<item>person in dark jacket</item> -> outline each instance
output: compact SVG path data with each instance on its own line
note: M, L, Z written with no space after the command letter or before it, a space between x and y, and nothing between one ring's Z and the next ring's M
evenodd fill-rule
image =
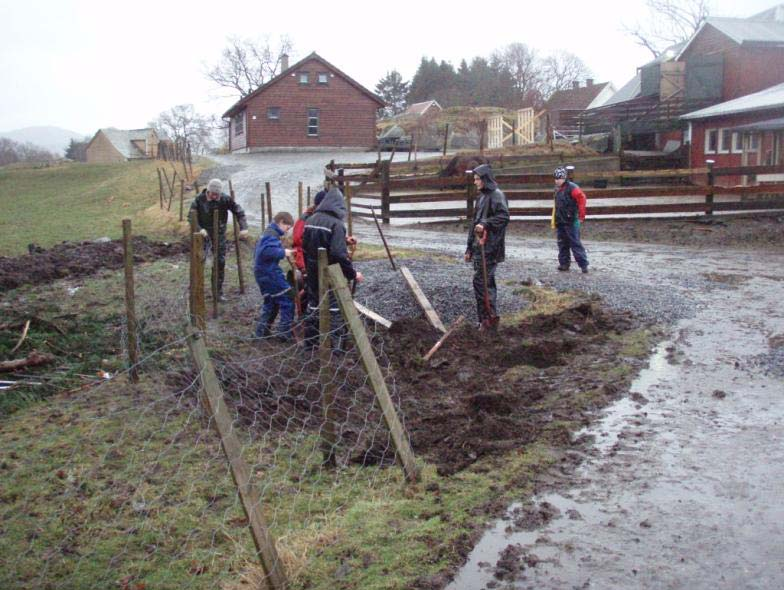
M323 200L306 221L303 236L303 249L305 260L306 273L307 317L305 342L307 346L316 346L319 332L318 324L319 292L318 267L318 249L326 248L329 264L339 264L346 279L350 281L362 282L363 278L362 274L355 270L348 253L344 221L347 213L343 195L337 187L332 187L327 192ZM338 316L339 310L333 297L331 297L330 306L334 325L341 325ZM346 328L337 331L336 336L339 348Z
M287 212L279 212L274 216L273 221L263 232L256 245L254 257L254 276L263 297L263 304L259 321L254 335L258 338L270 336L272 325L280 311L280 319L277 335L280 339L288 340L292 338L292 323L294 315L294 303L290 293L291 285L286 279L279 263L284 258L290 259L294 252L283 247L281 239L293 225L293 216Z
M218 256L217 281L219 298L223 301L223 286L225 271L226 241L226 230L228 219L228 212L231 211L240 228L239 237L244 240L248 237L246 217L243 208L227 194L222 192L222 182L218 179L211 179L204 190L193 200L190 208L190 212L196 212L196 217L199 230L205 238L205 246L215 247L212 243L213 231L213 214L216 210L219 217ZM215 273L215 267L211 271Z
M558 271L569 271L572 253L583 273L588 273L589 264L586 251L581 242L580 235L580 224L585 221L586 211L586 196L579 186L569 180L566 169L559 167L554 170L555 193L552 224L557 232L558 256L559 262Z
M493 175L491 167L487 164L483 164L473 169L474 184L479 189L474 211L473 222L468 234L467 247L464 258L467 263L473 261L474 275L473 284L480 327L490 327L495 324L497 293L495 274L497 264L505 260L505 234L509 219L508 203L504 194L498 187ZM491 311L487 310L485 303L485 286L483 274L483 264L480 242L484 245L485 262L487 270L487 288Z

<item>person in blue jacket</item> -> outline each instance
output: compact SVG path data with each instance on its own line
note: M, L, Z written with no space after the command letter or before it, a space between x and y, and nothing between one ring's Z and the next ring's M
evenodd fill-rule
M284 257L291 259L293 251L282 246L281 237L292 227L294 222L291 214L287 212L278 212L260 237L256 245L254 259L254 275L263 297L263 304L260 318L255 331L255 336L259 338L270 336L272 332L272 325L280 312L280 321L276 335L283 340L290 340L292 336L292 323L294 315L294 305L291 295L291 285L286 279L279 263Z

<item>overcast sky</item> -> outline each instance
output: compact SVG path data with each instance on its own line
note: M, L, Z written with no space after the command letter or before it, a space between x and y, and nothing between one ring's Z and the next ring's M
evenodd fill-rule
M409 81L423 56L459 63L460 59L488 55L495 49L513 42L522 42L542 53L562 49L577 54L592 71L597 82L610 81L620 88L651 55L637 45L621 28L647 18L644 0L620 2L601 1L515 2L510 4L470 2L357 2L352 1L312 2L266 0L252 3L146 0L127 2L47 0L8 0L0 4L0 78L4 82L0 100L0 132L36 125L53 125L92 135L100 127L139 128L173 105L191 103L203 114L220 114L236 100L212 86L202 75L206 65L216 63L229 35L253 37L288 34L295 48L291 63L314 51L372 90L384 73L395 68ZM749 16L777 4L770 0L713 0L713 16Z

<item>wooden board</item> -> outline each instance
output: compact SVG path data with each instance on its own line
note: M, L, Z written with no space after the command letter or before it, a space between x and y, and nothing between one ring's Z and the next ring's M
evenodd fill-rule
M388 329L392 326L392 322L384 318L358 302L354 300L354 304L359 313Z
M443 333L447 332L445 326L414 278L408 267L401 267L401 272L408 286L417 302L423 310L429 322L438 330Z

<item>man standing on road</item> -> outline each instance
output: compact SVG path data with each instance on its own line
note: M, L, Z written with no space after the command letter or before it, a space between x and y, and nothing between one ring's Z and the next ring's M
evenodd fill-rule
M586 211L586 196L579 186L567 179L567 169L560 167L554 170L555 192L552 225L557 230L557 237L559 265L558 271L569 271L572 253L583 273L588 273L588 261L587 254L580 240L580 224L585 221Z
M225 271L226 245L226 231L228 219L228 212L231 211L234 217L234 222L238 222L240 228L239 237L246 241L248 234L246 217L243 208L227 194L222 192L222 182L218 179L211 179L207 186L192 202L190 211L195 211L200 232L205 238L205 245L216 246L212 244L213 230L213 212L217 211L219 216L218 256L217 281L219 301L224 301L223 292L223 286ZM217 272L214 267L211 272Z
M507 200L503 192L498 188L489 164L482 164L473 170L473 181L479 192L478 200L475 207L472 226L468 234L467 248L464 258L466 262L473 261L474 274L473 285L480 329L494 326L498 317L496 309L497 292L495 274L497 264L505 259L505 233L510 218ZM482 247L484 247L484 265L486 265L487 282L485 286ZM485 289L488 296L489 310L485 298Z
M329 264L339 264L346 279L360 283L363 279L361 272L356 271L349 256L346 241L346 229L344 223L347 213L343 195L338 188L333 186L327 192L322 201L306 221L302 239L306 270L306 290L308 306L307 313L305 345L309 347L317 346L319 331L319 297L318 252L319 248L326 248ZM334 325L340 325L339 310L333 295L330 299L330 309L332 313ZM345 327L336 330L337 349L342 347L342 341L345 336Z

